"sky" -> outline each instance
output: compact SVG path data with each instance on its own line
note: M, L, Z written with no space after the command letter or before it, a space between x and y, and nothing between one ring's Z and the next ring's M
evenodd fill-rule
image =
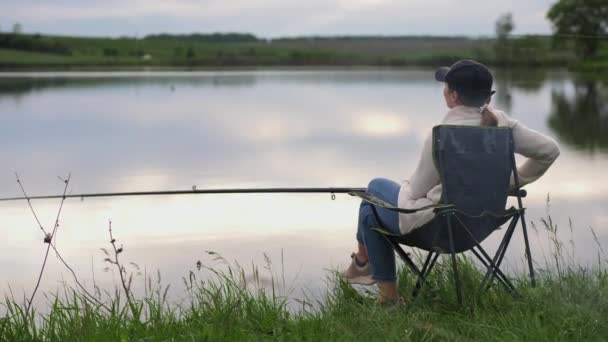
M34 32L69 35L118 36L143 36L147 34L164 32L175 33L208 32L246 32L267 38L307 35L452 35L485 36L494 35L494 23L500 15L509 12L513 14L515 25L514 34L550 34L551 26L544 16L555 0L362 0L123 0L0 0L0 30L10 31L15 23L21 23L24 32Z

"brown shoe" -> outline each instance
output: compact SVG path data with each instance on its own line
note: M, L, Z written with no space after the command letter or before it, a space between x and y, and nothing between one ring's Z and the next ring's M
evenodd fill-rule
M351 257L351 263L349 267L345 270L341 272L341 275L351 284L368 285L372 285L376 283L376 280L373 279L370 272L370 268L369 261L363 266L359 266L356 261L356 254L352 252Z

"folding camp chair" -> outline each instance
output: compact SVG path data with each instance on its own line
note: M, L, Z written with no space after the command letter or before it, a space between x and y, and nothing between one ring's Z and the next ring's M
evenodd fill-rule
M440 254L450 254L458 303L462 304L462 289L458 270L456 254L470 250L487 270L480 286L481 291L489 288L495 278L513 295L517 295L515 287L500 268L502 262L518 222L521 222L525 244L525 251L532 286L536 286L522 200L526 195L525 190L520 190L515 162L513 137L510 128L441 125L433 128L433 157L442 185L442 196L439 204L416 209L406 209L396 207L379 198L364 192L354 192L350 193L372 204L376 220L380 224L375 207L380 207L406 214L424 210L433 210L436 216L428 223L404 235L395 235L380 227L374 229L387 239L398 254L418 278L413 293L414 297L422 287L435 264ZM483 240L508 221L508 227L493 258L480 245ZM400 244L422 249L429 252L420 270L408 254L401 248ZM518 207L505 208L508 195L517 197ZM515 181L515 189L509 192L509 184L512 173Z

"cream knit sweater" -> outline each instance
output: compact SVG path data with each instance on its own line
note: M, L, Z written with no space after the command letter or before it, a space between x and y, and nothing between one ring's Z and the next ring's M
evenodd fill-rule
M520 187L536 180L545 173L559 155L560 153L558 145L553 139L526 127L503 112L496 110L492 110L496 115L499 127L510 127L513 133L515 152L528 158L518 168ZM403 208L417 208L438 203L441 197L442 191L439 175L434 165L432 154L432 138L430 134L425 141L419 163L410 179L403 181L398 198L398 207ZM440 124L453 125L479 126L481 117L477 108L461 106L451 108ZM399 214L401 231L404 235L430 221L434 216L433 210L426 210L411 214ZM510 184L514 186L514 180L512 175Z

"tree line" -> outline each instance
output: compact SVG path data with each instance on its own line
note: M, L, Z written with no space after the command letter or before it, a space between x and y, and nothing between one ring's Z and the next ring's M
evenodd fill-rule
M218 33L204 34L200 33L188 34L173 34L163 33L161 34L154 34L145 36L144 39L149 40L177 40L182 41L203 42L214 43L212 42L223 43L252 42L256 42L260 40L255 35L246 33Z
M523 59L543 61L551 58L554 54L565 51L575 54L583 61L596 59L602 50L602 44L608 44L608 0L560 0L551 6L545 16L553 25L552 46L548 46L546 37L529 35L513 39L511 35L515 27L513 16L509 13L500 16L495 23L495 59L500 65ZM72 51L66 40L38 34L23 34L23 25L15 22L11 32L0 33L0 48L65 55L71 55ZM134 40L188 42L193 44L198 43L262 43L268 41L249 33L208 33L178 34L163 33L147 35L142 39L133 38ZM311 41L354 41L381 40L389 42L393 39L402 39L406 37L388 36L340 36L328 37L310 36L308 37L283 38L275 40L285 42L305 40ZM191 46L183 53L177 46L174 55L193 59L197 55L195 49ZM118 47L104 47L103 56L116 57L119 53ZM419 36L406 38L417 40L433 39L438 37ZM138 56L144 55L143 51Z

